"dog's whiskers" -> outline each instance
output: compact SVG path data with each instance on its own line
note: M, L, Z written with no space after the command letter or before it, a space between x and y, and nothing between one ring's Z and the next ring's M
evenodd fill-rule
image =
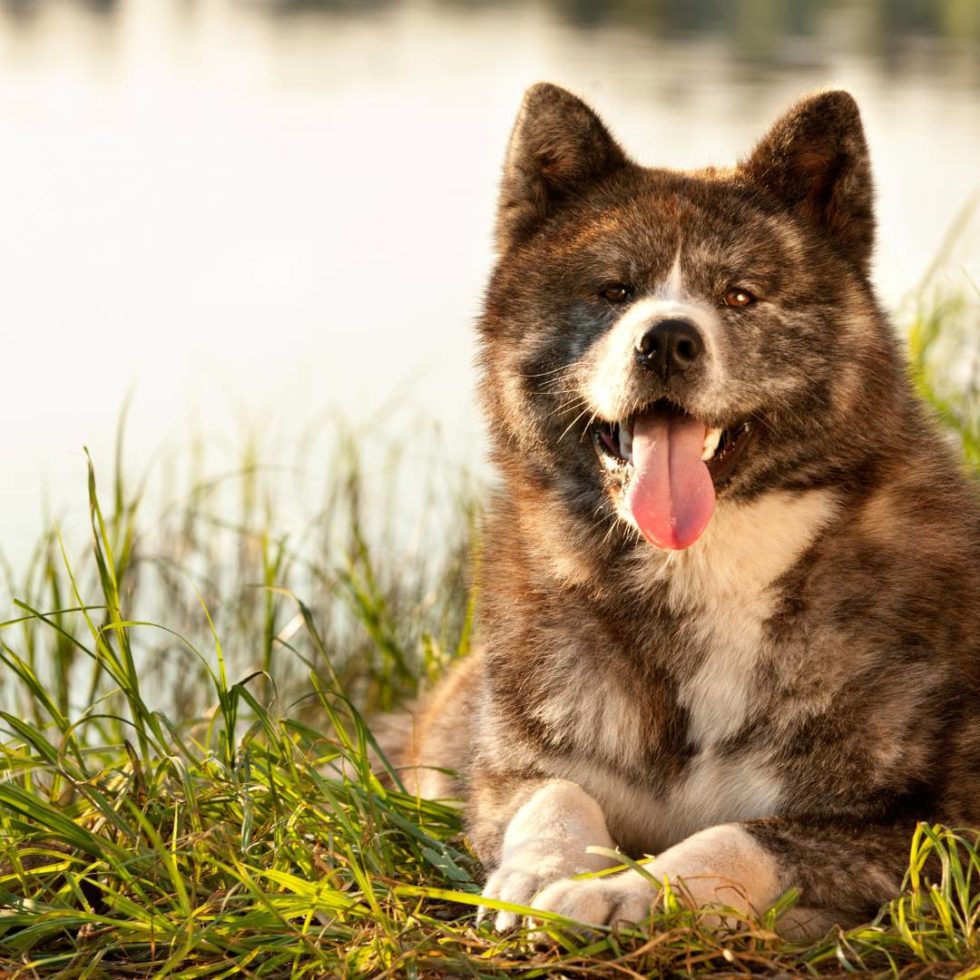
M558 438L556 442L561 442L568 433L584 415L590 412L590 406L586 405L584 409L575 416Z
M570 365L564 365L551 370L527 375L528 378L536 378L545 377L569 371L571 367Z

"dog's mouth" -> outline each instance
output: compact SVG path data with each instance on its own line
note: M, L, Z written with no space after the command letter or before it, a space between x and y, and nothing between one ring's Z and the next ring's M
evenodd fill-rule
M644 536L657 547L673 550L687 548L698 539L710 520L714 507L716 491L722 489L732 476L750 441L751 427L746 421L726 428L709 426L672 404L658 401L641 412L617 422L598 422L593 425L593 440L603 467L621 478L627 508Z
M700 459L705 463L716 489L721 489L729 480L747 445L750 426L747 421L727 428L706 427ZM626 420L612 423L598 422L593 425L593 439L606 469L629 471L633 465L633 431L636 415Z

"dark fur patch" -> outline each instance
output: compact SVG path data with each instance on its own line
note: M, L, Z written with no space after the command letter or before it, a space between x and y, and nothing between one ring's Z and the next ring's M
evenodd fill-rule
M834 91L816 95L801 102L780 119L742 168L749 178L814 226L827 234L865 275L868 270L874 237L873 194L869 158L857 106L852 97L844 92Z
M518 243L567 199L624 166L625 156L594 112L583 103L560 88L543 83L530 88L526 94L511 137L501 192L497 231L498 244L503 251Z

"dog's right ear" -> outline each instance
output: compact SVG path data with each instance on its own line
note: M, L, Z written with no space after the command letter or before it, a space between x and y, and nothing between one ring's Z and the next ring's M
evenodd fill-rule
M499 251L504 252L525 238L565 200L626 165L627 158L599 118L585 103L562 88L540 82L526 91L508 146L497 216L497 243Z

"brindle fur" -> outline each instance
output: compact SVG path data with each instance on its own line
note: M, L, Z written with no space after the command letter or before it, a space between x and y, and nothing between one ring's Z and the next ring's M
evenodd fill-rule
M980 511L977 492L909 385L902 356L868 279L874 225L868 156L856 104L842 91L813 95L790 110L740 166L686 173L640 167L629 160L591 109L562 89L541 84L528 91L508 149L498 222L499 253L480 326L481 389L500 485L488 504L481 586L482 649L459 667L421 714L407 765L458 767L459 783L418 773L423 793L464 795L471 842L496 884L488 892L595 920L638 917L637 905L592 906L573 885L546 886L590 865L580 857L555 862L549 826L534 825L544 844L537 878L507 878L507 827L542 787L574 785L598 803L612 839L633 856L662 852L708 826L735 825L731 840L760 844L764 851L743 850L771 879L756 892L737 863L703 861L706 873L735 878L753 907L794 886L811 914L803 932L862 919L900 887L911 831L918 819L980 827ZM667 396L712 426L751 421L753 441L719 495L717 510L702 540L671 556L646 543L621 513L622 486L600 466L587 429L598 411L588 392L604 339L626 313L599 296L605 283L627 283L636 302L661 288L678 269L688 296L714 318L721 385L698 368L666 384L626 366L619 398L634 407ZM754 306L732 310L719 299L735 284L761 296ZM572 790L541 819L563 822Z

